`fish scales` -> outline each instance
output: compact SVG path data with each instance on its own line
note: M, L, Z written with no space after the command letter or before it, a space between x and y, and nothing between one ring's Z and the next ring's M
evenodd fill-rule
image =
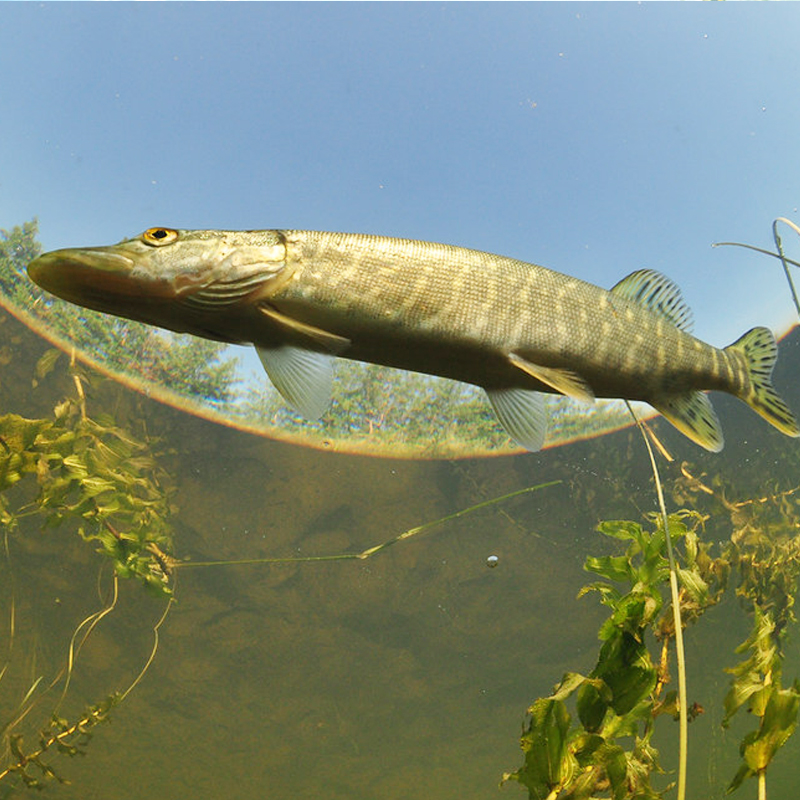
M651 270L637 270L609 290L543 267L498 255L448 245L371 235L288 230L240 231L191 231L152 227L141 235L107 247L65 249L44 254L29 264L29 276L47 290L82 306L221 341L254 344L270 378L286 400L308 416L321 416L329 400L333 357L340 356L451 378L484 387L502 425L516 441L533 450L543 445L547 418L540 392L559 393L591 402L596 396L648 401L686 436L709 450L721 450L724 437L705 390L714 389L736 395L787 436L800 436L796 419L770 383L778 346L768 328L754 328L722 350L690 335L690 313L673 282Z
M391 347L429 340L451 343L454 353L464 347L470 363L437 368L438 375L446 368L451 377L480 385L533 385L534 381L505 363L505 353L516 352L543 366L568 367L584 375L597 396L615 397L634 391L630 399L646 400L667 379L676 387L701 379L716 380L715 389L738 390L744 376L728 372L722 380L713 377L715 359L726 359L725 354L691 337L648 310L624 300L611 298L606 290L549 269L508 258L452 246L373 236L286 231L287 264L296 270L294 278L269 301L309 322L354 340L353 357L372 361L375 347L385 348L385 337L392 337ZM431 372L416 353L403 345L393 366ZM487 358L502 357L504 381L471 356L483 350ZM355 345L357 332L373 336L370 344Z

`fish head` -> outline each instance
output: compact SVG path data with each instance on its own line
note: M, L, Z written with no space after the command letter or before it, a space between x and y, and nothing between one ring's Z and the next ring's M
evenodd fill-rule
M135 237L110 246L63 249L44 253L27 266L28 276L42 288L63 299L84 307L170 329L227 341L238 341L239 337L228 329L231 316L224 313L232 307L247 305L249 300L269 294L271 288L286 272L286 247L279 231L196 231L154 227Z

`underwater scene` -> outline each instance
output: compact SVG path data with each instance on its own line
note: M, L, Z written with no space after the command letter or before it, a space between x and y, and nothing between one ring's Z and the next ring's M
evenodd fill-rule
M791 798L799 782L800 638L795 608L800 562L800 312L795 285L800 259L800 173L790 138L800 119L791 90L800 62L791 34L800 16L793 8L614 4L72 4L0 5L0 61L2 106L10 110L0 157L0 798L39 796L72 800L199 797L382 800ZM235 271L203 278L181 246L198 242L204 263L223 263ZM535 347L510 344L510 330L546 330ZM362 285L351 278L375 257L377 265ZM313 249L318 241L336 244L336 258ZM447 298L472 305L448 317Z

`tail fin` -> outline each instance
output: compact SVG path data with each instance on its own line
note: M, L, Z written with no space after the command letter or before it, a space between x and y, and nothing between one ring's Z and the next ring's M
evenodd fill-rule
M763 327L755 327L724 349L729 352L738 352L743 358L749 379L749 386L746 386L740 398L771 424L786 435L794 437L800 436L800 428L792 412L773 387L771 381L772 372L777 356L777 343L771 331Z

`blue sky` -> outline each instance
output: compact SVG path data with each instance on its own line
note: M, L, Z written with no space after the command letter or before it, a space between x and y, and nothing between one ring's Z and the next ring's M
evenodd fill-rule
M522 4L205 4L49 4L0 4L0 228L38 216L45 248L114 242L156 224L177 227L259 228L282 227L361 231L449 242L533 261L608 286L643 265L660 269L679 283L696 315L696 334L720 346L759 321L776 325L791 313L778 263L744 251L709 248L712 241L733 239L769 247L771 221L782 214L800 223L800 165L797 153L800 8L794 5L542 3Z

